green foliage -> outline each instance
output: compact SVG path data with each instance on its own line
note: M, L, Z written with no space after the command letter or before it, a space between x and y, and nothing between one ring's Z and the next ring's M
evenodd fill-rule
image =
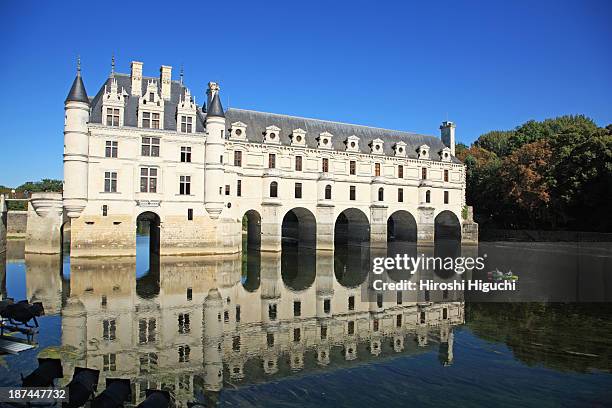
M14 190L21 192L25 191L32 192L62 192L63 188L63 183L61 180L51 179L42 179L41 181L35 182L27 182L21 185Z
M457 156L466 163L467 189L467 203L474 206L476 221L502 228L569 229L578 230L612 231L612 219L606 211L612 197L612 125L600 129L591 119L581 115L568 115L540 122L529 121L511 131L493 131L480 136L471 147L457 151Z

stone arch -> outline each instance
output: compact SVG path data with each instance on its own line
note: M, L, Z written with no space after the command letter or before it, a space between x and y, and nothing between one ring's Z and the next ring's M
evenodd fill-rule
M246 211L242 218L243 250L259 250L261 245L261 214L257 211L253 209Z
M335 222L334 231L334 246L343 245L356 246L360 246L370 241L370 226L368 218L364 212L356 208L347 208L338 215Z
M405 210L398 210L390 215L387 221L387 242L417 242L417 225L416 220L412 214Z
M448 210L444 210L435 217L434 226L434 241L461 241L461 224L457 215L453 212Z
M347 247L341 247L334 251L334 275L338 283L342 286L348 288L352 288L360 286L366 279L370 270L370 252L368 246L349 246Z
M301 207L297 207L288 211L283 218L281 226L281 237L283 245L294 245L303 248L316 248L316 219L313 213L308 209Z
M144 211L137 216L136 221L136 272L138 277L156 271L159 275L160 234L161 217L153 211Z

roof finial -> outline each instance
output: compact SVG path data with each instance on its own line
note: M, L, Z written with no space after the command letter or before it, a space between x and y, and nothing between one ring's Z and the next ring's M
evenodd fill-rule
M181 64L180 75L180 84L183 85L184 69L183 64Z
M111 77L114 77L115 73L115 60L114 53L113 53L111 61Z
M81 64L80 55L77 55L77 75L80 75L81 71Z

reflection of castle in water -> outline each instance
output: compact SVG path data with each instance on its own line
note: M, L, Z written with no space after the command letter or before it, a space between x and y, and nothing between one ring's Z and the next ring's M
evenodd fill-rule
M161 258L158 279L136 279L134 259L93 260L72 259L69 293L65 287L62 311L62 356L67 382L75 365L101 370L100 384L108 377L131 378L134 389L134 403L141 401L147 388L171 389L181 403L195 400L197 395L213 402L225 383L242 384L287 376L295 372L336 367L403 354L419 353L439 344L440 362L446 366L453 361L453 326L464 323L464 307L461 293L451 293L444 302L436 303L425 300L422 294L404 293L392 299L377 299L371 302L361 301L370 260L368 252L338 253L324 252L303 252L296 249L294 253L249 253L246 258ZM44 256L27 257L28 271L47 270L45 278L28 279L28 293L37 293L46 306L60 303L62 281L48 283L54 268Z

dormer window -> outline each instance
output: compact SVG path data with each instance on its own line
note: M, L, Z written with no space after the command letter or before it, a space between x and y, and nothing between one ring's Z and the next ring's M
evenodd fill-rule
M181 132L186 133L192 133L193 129L193 117L189 116L181 115L181 122L180 129L181 127Z
M147 85L147 90L144 97L139 98L138 119L139 127L154 129L163 129L164 113L164 100L158 96L156 81L149 81Z
M318 148L329 149L333 148L332 147L332 143L331 143L333 135L331 133L327 132L322 132L317 139L318 143Z
M398 157L406 157L406 143L401 141L395 144L393 148L394 148L395 156Z
M230 138L240 140L246 140L246 130L247 126L245 123L239 122L235 122L231 124L230 134Z
M450 148L446 147L445 147L439 152L440 158L440 160L446 162L450 162L451 160L451 152Z
M347 138L345 142L346 147L346 151L357 152L359 152L359 139L357 136L353 135Z
M179 102L177 105L176 115L177 121L177 131L184 133L194 133L195 131L196 115L197 107L193 99L190 94L190 91L185 87L184 94L179 98Z
M290 134L291 141L291 145L294 146L305 146L306 137L306 133L307 132L302 129L298 128L293 130L291 136Z
M123 126L123 116L125 100L125 95L128 95L123 88L119 93L117 82L115 78L112 77L110 87L105 85L105 92L102 101L102 112L104 120L104 124L107 126Z
M429 146L424 144L425 145L421 145L417 150L417 154L419 159L429 159Z
M382 154L384 153L383 146L384 141L378 138L377 138L370 143L371 153L374 154Z
M266 127L266 131L264 133L264 143L280 144L280 133L281 129L278 127L273 125L271 126Z

